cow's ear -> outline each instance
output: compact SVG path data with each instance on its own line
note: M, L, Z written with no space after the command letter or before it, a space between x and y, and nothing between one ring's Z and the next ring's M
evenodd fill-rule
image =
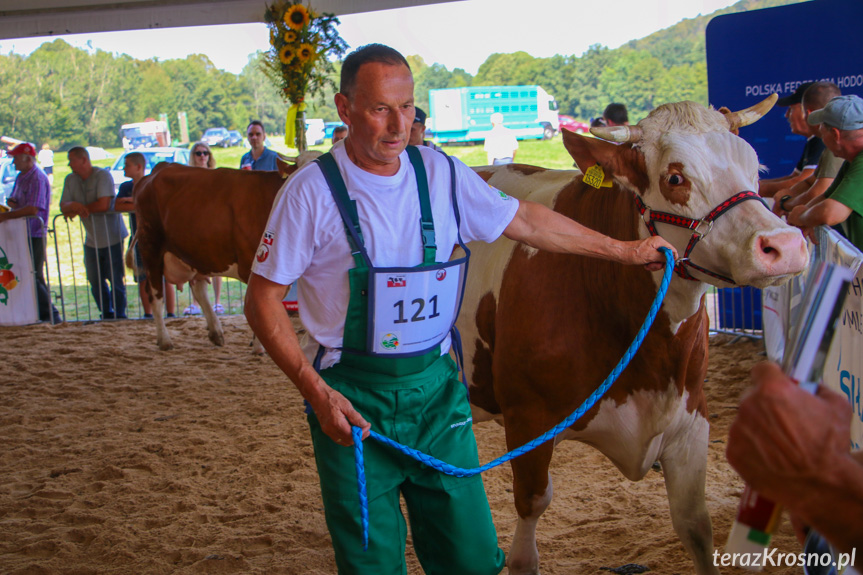
M598 163L602 167L606 178L614 178L628 187L643 191L648 184L644 162L644 158L641 152L630 144L616 144L598 138L582 136L564 129L562 131L564 144L582 173Z
M613 159L618 152L619 145L596 138L579 135L564 128L561 132L564 144L580 171L584 172L589 168L598 163L605 169L609 168L614 164Z
M289 163L283 160L281 156L279 156L276 161L279 173L282 178L285 179L297 169L297 165Z

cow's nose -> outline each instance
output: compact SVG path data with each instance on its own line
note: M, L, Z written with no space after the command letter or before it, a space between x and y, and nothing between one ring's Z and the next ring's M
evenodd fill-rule
M755 247L755 256L769 274L774 275L797 274L804 270L808 262L808 253L806 243L801 233L796 230L770 234L761 234L757 239Z

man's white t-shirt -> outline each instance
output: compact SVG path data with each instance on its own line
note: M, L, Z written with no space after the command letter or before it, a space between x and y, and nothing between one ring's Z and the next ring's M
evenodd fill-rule
M355 267L340 214L319 165L311 163L294 174L277 195L252 271L276 283L286 285L298 281L300 316L309 336L302 345L311 362L320 344L328 348L320 368L334 365L339 360L349 299L348 270ZM401 152L399 172L389 177L372 174L355 166L348 157L343 143L339 142L331 150L351 198L356 201L361 231L370 258L374 267L417 266L424 260L420 230L420 210L415 174L406 152ZM495 241L515 216L519 202L487 184L474 172L457 159L453 159L456 170L456 189L463 241ZM450 166L445 156L427 147L419 147L429 179L429 192L437 244L436 261L445 263L458 242L455 218L451 199ZM442 345L442 353L449 352L448 338Z
M484 144L484 149L487 154L488 163L492 164L495 159L506 158L513 158L515 152L518 148L518 142L514 132L502 125L496 125L487 135Z

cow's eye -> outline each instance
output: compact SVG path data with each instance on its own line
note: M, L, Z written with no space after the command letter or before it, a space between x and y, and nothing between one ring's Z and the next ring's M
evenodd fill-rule
M669 184L675 186L682 185L685 181L683 176L679 174L672 174L668 176L667 180Z

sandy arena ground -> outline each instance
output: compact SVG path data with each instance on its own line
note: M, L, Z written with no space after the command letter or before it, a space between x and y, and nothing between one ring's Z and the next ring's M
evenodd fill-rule
M0 415L0 573L40 575L240 573L245 574L330 574L336 572L323 517L311 445L298 392L267 357L253 357L248 346L251 333L242 316L225 318L226 347L216 349L206 338L203 318L169 320L176 350L157 352L152 321L0 328L4 351ZM586 446L569 441L557 447L552 467L556 498L540 523L539 544L542 572L547 575L608 573L599 569L637 562L660 574L689 574L694 570L671 526L662 473L653 470L639 483L628 482L601 454ZM706 385L712 427L707 491L717 547L724 545L743 484L724 460L726 433L753 364L762 359L761 344L717 335L711 342L710 369ZM503 549L509 548L515 523L509 466L502 466L483 475ZM487 422L476 427L482 463L505 452L503 430ZM800 552L786 520L774 542L781 552ZM797 570L776 567L766 573L789 575ZM411 555L409 573L422 572ZM723 574L744 573L724 567Z

